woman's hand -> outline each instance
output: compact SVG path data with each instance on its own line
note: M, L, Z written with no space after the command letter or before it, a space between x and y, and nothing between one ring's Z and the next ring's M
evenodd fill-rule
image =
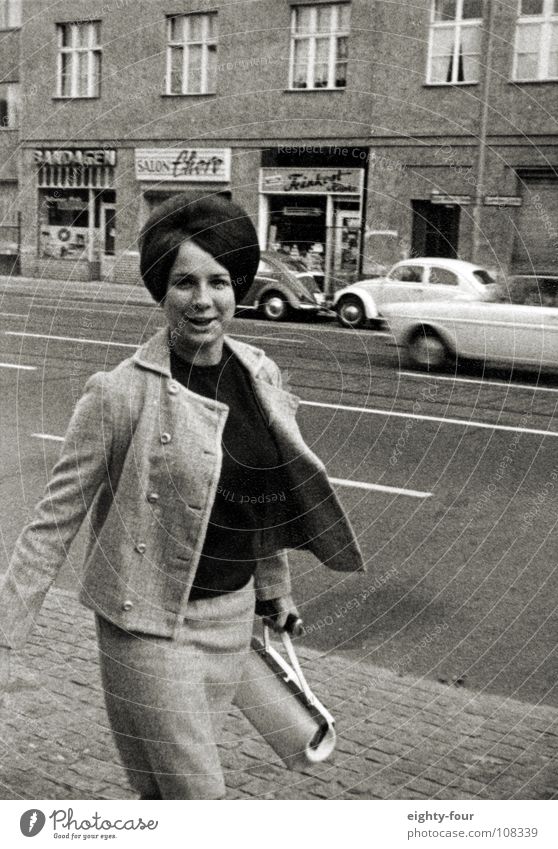
M256 615L261 616L266 625L278 633L285 631L293 636L300 636L303 631L303 623L292 597L290 595L282 597L268 600L257 600L255 609Z

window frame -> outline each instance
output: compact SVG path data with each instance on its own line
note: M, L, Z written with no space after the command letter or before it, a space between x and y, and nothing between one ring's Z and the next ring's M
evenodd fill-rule
M102 53L101 30L101 20L82 20L56 23L58 48L57 63L56 97L67 100L84 99L94 99L101 96ZM87 54L87 94L78 94L79 88L79 63L76 56ZM70 57L70 93L66 94L63 90L63 59L65 55ZM86 27L89 34L86 46L76 46L78 27ZM63 45L65 28L69 28L70 38L71 43L67 46ZM95 76L95 57L98 58L97 73ZM94 40L94 33L98 33L98 42ZM97 87L94 91L94 82L97 78Z
M543 14L528 15L521 12L521 0L518 0L518 10L515 29L512 74L512 81L517 83L554 81L558 80L558 66L555 76L550 76L549 70L553 25L558 32L558 10L554 11L555 5L555 0L543 0ZM521 27L537 24L540 30L539 48L537 54L537 75L533 77L518 77L519 42Z
M216 94L217 88L217 63L215 68L214 83L214 88L210 89L208 85L208 75L210 47L214 47L216 57L218 49L218 30L217 26L218 16L218 11L210 11L206 12L191 12L166 15L167 35L165 89L166 96L200 96ZM200 46L202 50L201 75L200 91L191 91L185 90L189 81L189 55L191 46ZM181 92L172 90L172 51L177 48L182 48L181 83ZM202 17L202 40L190 40L188 31L188 40L184 37L186 19L194 17ZM178 18L183 21L183 41L172 41L172 21ZM209 37L209 17L214 19L213 36Z
M339 8L343 6L348 7L352 13L351 2L330 2L328 3L299 3L291 5L290 44L289 77L289 90L298 92L317 91L342 91L347 89L347 82L342 86L335 85L337 58L337 39L342 38L349 39L351 30L350 21L347 30L339 28ZM318 37L317 22L317 16L319 8L331 8L333 15L332 24L329 33L328 62L328 86L322 86L310 85L311 80L315 84L315 72L316 42ZM296 43L301 41L309 41L306 80L306 87L294 86L295 54ZM309 9L314 23L313 27L308 34L298 34L296 30L296 14L298 9ZM345 61L348 68L349 56L349 50Z
M454 20L446 21L436 21L436 0L432 0L431 4L426 79L426 86L453 86L476 85L480 83L480 72L477 79L465 80L454 80L446 81L432 80L433 49L435 33L444 29L453 31L452 77L457 76L459 65L459 54L458 49L460 42L461 29L471 29L479 26L481 35L481 42L479 46L479 57L482 56L482 37L484 17L484 4L483 8L483 16L478 18L462 18L464 0L456 0L456 14Z
M7 31L20 28L22 20L22 0L0 0L0 31Z

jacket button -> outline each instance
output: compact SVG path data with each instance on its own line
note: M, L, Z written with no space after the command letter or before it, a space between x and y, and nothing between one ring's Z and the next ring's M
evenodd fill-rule
M178 384L174 383L170 383L168 387L168 391L170 395L175 395L178 393L179 389Z
M159 494L156 492L150 492L147 496L147 498L148 502L152 503L156 503L159 499Z
M166 432L163 432L160 437L160 441L162 444L166 444L170 443L172 438L170 434Z
M138 543L136 546L136 551L142 554L145 553L147 547L145 543Z
M122 606L122 610L125 611L130 611L133 607L134 606L132 601L128 600L127 600L123 602Z

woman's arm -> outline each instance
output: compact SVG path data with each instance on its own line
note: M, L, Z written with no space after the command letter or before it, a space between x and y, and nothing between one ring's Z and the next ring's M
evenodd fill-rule
M100 487L107 479L111 456L112 428L108 394L105 387L105 374L96 374L88 381L84 394L76 406L67 431L60 457L54 468L44 496L35 509L33 518L19 536L7 572L0 583L0 646L19 647L24 643L43 602L45 596L66 558L69 548L81 525Z

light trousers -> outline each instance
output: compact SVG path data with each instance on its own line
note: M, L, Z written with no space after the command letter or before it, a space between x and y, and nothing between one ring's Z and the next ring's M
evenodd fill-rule
M177 640L124 631L97 615L97 625L102 679L108 716L119 753L132 787L144 798L181 799L219 799L225 797L226 789L216 743L232 703L248 654L253 625L255 597L252 582L244 589L221 596L190 602L180 635Z

